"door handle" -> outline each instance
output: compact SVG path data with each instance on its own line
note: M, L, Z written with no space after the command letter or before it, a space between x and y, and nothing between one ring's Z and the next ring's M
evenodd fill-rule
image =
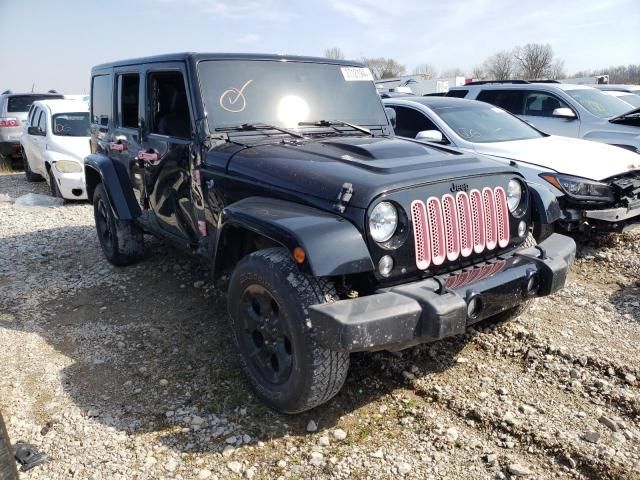
M127 149L126 144L122 143L121 144L119 140L118 142L110 142L109 145L110 149L114 151L122 152L126 150Z
M144 150L140 150L138 153L138 159L142 161L151 165L155 165L159 162L159 158L158 153L154 152L149 152Z

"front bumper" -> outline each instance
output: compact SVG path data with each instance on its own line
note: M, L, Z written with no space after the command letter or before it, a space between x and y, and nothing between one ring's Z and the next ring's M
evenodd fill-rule
M396 350L463 333L469 325L514 307L530 298L549 295L564 286L569 267L575 259L576 245L571 238L557 234L553 234L536 247L520 250L508 257L499 257L495 262L461 271L439 280L432 278L408 284L395 286L365 297L311 306L309 310L310 319L320 343L328 349L338 351L372 351L385 349ZM475 310L475 314L468 314L468 304L474 297L481 307Z
M68 200L87 200L87 196L84 172L66 173L55 171L53 174L54 180L57 184L62 197ZM51 171L55 170L54 166Z
M613 231L623 231L635 225L640 223L640 200L637 200L628 207L624 207L595 210L585 210L583 214L589 223L594 225L596 230Z

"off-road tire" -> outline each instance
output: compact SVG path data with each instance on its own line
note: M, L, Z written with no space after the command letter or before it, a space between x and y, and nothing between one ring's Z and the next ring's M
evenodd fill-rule
M2 415L0 413L0 480L18 480L18 475L12 447L3 421Z
M529 308L531 304L531 300L525 300L520 304L510 309L504 311L493 316L488 319L489 322L494 323L500 323L509 321L525 312ZM533 235L530 231L521 246L521 249L529 248L537 245L537 242Z
M288 250L281 248L269 248L252 253L242 259L235 268L230 279L228 293L228 308L231 325L241 365L255 394L273 409L290 414L306 411L326 402L337 394L343 386L349 368L349 353L330 351L320 345L309 319L308 306L335 301L338 297L333 284L326 279L314 277L300 272ZM255 288L264 289L277 304L277 316L290 336L292 369L282 384L271 383L263 376L250 357L247 336L243 318L247 292Z
M44 180L44 178L40 175L33 172L30 168L26 154L23 149L22 155L23 157L25 175L27 182L39 182Z
M143 230L131 220L120 220L116 218L102 183L95 188L93 199L94 213L97 233L104 255L111 264L118 266L124 266L132 264L141 259L144 254L144 237Z

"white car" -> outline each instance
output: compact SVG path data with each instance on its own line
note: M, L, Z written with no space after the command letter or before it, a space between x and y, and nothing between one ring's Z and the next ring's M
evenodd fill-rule
M89 108L86 102L74 100L48 100L34 102L29 111L26 127L21 139L24 161L25 176L29 182L46 180L50 186L52 195L70 200L87 200L83 163L85 157L90 154L89 133Z
M623 101L628 104L632 108L636 108L640 107L640 95L632 93L622 91L610 90L603 90L602 92L606 95L613 96Z
M477 154L483 154L505 162L515 161L528 183L543 184L558 197L563 214L560 224L567 231L605 232L622 231L640 226L640 156L630 151L602 143L545 134L501 108L482 102L449 97L430 97L404 96L384 99L384 106L394 110L396 135L423 141L448 145Z

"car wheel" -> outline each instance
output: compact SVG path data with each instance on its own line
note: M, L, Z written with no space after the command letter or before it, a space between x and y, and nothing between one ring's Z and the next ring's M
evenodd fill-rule
M18 480L18 475L13 451L3 420L2 415L0 413L0 480Z
M286 413L296 413L308 410L329 400L338 393L345 381L349 365L349 353L328 350L318 343L314 330L308 318L308 307L315 304L330 302L337 299L335 288L330 281L301 273L287 250L282 248L271 248L252 253L241 260L233 271L229 284L228 301L229 316L242 367L255 394L273 409Z
M33 172L30 167L26 154L23 149L23 158L25 175L28 182L36 182L44 180L44 178L40 175Z
M116 219L103 186L99 184L95 190L93 200L95 221L98 238L105 256L110 263L119 266L129 265L139 260L144 255L144 239L143 230L132 221Z

